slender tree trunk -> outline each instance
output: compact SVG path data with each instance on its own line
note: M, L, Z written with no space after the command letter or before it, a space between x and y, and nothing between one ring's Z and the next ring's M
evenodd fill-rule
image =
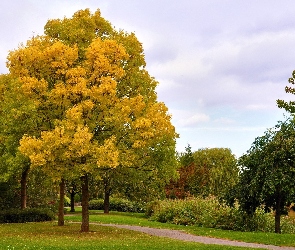
M88 178L87 174L81 177L82 187L82 217L81 232L89 232L89 195L88 182Z
M26 166L22 173L21 180L21 209L25 209L27 205L26 202L27 204L27 180L29 171L29 167L27 166Z
M75 193L76 195L74 188L73 188L70 194L70 205L71 207L70 212L75 212L75 203L74 205L75 202L75 198L74 200L75 196Z
M61 181L59 185L60 189L60 197L59 201L58 218L58 226L64 226L64 205L65 189L65 180L63 179L61 179Z
M109 213L110 205L110 185L109 180L107 177L104 181L104 213L107 214Z
M105 190L104 205L104 213L107 214L109 213L110 203L110 192L107 190Z
M281 196L280 192L277 196L276 200L276 204L275 219L275 233L276 233L280 234L281 232L280 222L281 214Z

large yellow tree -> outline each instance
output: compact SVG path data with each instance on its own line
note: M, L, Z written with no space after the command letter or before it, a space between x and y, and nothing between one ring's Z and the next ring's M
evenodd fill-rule
M108 22L101 17L99 10L93 14L87 9L75 13L72 18L65 18L61 20L49 20L45 27L45 35L33 38L8 55L8 67L12 76L18 78L20 83L19 88L25 97L31 101L38 116L38 123L37 132L25 134L21 140L19 150L30 159L32 166L40 167L53 178L61 183L61 198L64 191L64 181L80 175L82 183L82 221L81 232L89 231L88 199L89 195L88 186L88 174L97 175L100 169L107 168L143 166L152 160L152 152L161 147L163 152L174 152L176 134L166 107L163 103L158 102L155 90L157 83L146 71L143 50L141 45L133 34L115 31ZM171 176L175 174L175 166L167 166L166 173ZM62 202L60 202L60 211L59 224L63 225Z

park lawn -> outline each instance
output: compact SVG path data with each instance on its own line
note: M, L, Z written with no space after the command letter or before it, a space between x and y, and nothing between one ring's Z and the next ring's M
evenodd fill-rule
M0 224L0 249L10 250L13 249L39 249L83 249L87 250L98 249L114 249L118 250L131 249L137 250L144 249L148 250L161 249L161 250L182 249L191 250L189 249L210 250L235 250L233 249L249 250L254 248L242 248L214 245L206 245L197 243L185 242L180 241L167 238L157 237L128 230L114 228L112 227L105 227L97 225L91 225L91 233L79 233L80 224L74 223L66 223L66 225L62 227L57 226L57 222L46 222L44 223L5 224Z
M291 234L281 234L258 232L242 232L227 230L216 229L193 226L185 226L166 223L162 223L148 220L144 214L138 213L112 212L111 211L109 215L105 214L101 211L94 210L90 210L90 221L93 222L110 224L108 223L118 224L135 225L152 227L159 228L163 228L181 230L195 235L204 236L227 239L248 242L266 244L281 246L291 246L295 247L295 241L294 239L295 235ZM70 215L65 217L67 221L81 221L81 217L79 207L77 212Z

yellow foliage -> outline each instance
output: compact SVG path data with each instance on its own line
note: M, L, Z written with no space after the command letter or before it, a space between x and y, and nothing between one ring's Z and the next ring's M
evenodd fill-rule
M135 140L132 146L134 148L143 148L145 146L146 142L141 140Z
M118 166L119 164L119 152L116 146L116 140L115 136L113 136L109 139L105 140L103 145L96 148L95 152L96 156L97 164L98 167L109 167L114 168Z
M92 146L91 144L91 140L93 136L91 132L90 133L88 127L82 126L78 126L69 145L69 150L71 151L71 155L77 157L82 157L87 155L91 155L91 150Z
M143 118L138 118L135 123L134 126L135 129L140 129L149 128L151 125L152 121L146 118L142 117Z
M60 75L63 75L67 69L71 67L78 58L78 50L76 46L70 47L66 45L59 41L54 42L50 39L46 37L35 37L27 42L27 46L22 46L17 50L9 52L7 66L12 74L20 76L29 76L34 77L38 79L56 80L60 78Z
M86 72L87 71L83 68L79 66L75 68L70 68L66 73L66 79L67 84L73 85L85 80Z
M27 95L30 98L36 98L38 99L44 95L45 95L47 90L48 90L48 86L47 82L43 79L39 80L33 77L21 77L20 80L22 84L21 87L23 94Z
M105 40L103 41L99 38L94 39L86 51L86 56L87 60L85 61L85 65L88 70L91 74L88 81L95 83L99 82L102 76L108 76L117 80L121 78L124 74L124 71L122 67L123 60L127 60L128 56L124 48L115 41L113 40Z
M20 144L19 149L21 153L30 158L31 162L33 166L40 166L45 164L47 162L46 161L43 154L42 153L42 148L43 144L41 140L31 137L25 135L20 141Z
M96 34L102 31L96 28L98 24L109 26L102 19L98 11L91 17L89 10L77 12L72 19L52 20L47 23L46 32L47 36L36 37L28 41L26 45L10 52L8 58L8 67L13 76L20 79L22 93L32 102L35 108L45 122L40 127L38 139L25 135L20 142L19 150L25 155L29 157L33 165L42 165L50 172L53 167L60 173L65 173L70 166L78 165L79 171L93 172L99 167L105 167L130 166L135 164L138 159L156 143L166 137L175 138L176 135L165 105L156 101L155 89L157 82L142 68L145 64L142 47L134 35L129 35L121 32L99 38ZM14 110L15 116L21 116L21 111ZM82 28L83 25L90 25L93 29Z

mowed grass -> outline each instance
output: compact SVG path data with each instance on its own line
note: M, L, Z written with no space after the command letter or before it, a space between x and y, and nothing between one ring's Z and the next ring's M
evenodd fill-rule
M111 211L109 215L105 214L101 211L91 211L90 216L90 221L93 222L110 224L108 223L117 224L135 225L144 226L158 228L163 228L181 230L195 235L204 236L234 240L239 241L257 243L273 245L282 246L290 246L295 247L295 235L291 234L277 234L273 233L253 232L241 232L226 230L207 228L192 226L184 226L165 223L154 222L147 219L144 214L132 213L112 212ZM70 221L81 221L81 217L79 207L77 212L65 218Z
M170 249L182 249L191 250L189 249L212 250L218 249L225 250L232 250L234 249L249 250L252 248L242 248L213 245L205 245L197 243L184 242L171 239L152 236L127 230L112 228L114 227L106 227L95 225L91 225L91 233L79 233L80 224L74 223L66 223L66 225L62 227L58 227L56 223L48 222L45 223L6 224L0 224L0 249L53 249L85 249L89 250L96 249L132 249L136 250L145 249L151 250L156 249L166 250Z
M91 211L90 220L93 224L90 225L91 233L80 233L80 223L70 223L73 222L81 222L81 215L79 209L76 213L70 214L66 218L66 225L62 227L57 226L57 222L14 224L0 224L0 249L85 249L89 250L96 249L137 249L135 250L146 249L150 250L157 249L165 250L176 249L189 249L211 250L215 249L224 250L230 250L234 249L249 250L254 248L245 248L215 245L206 245L197 243L180 241L162 237L157 237L134 231L110 227L100 226L99 223L109 223L145 226L159 228L166 228L182 230L193 234L251 242L279 245L295 246L294 239L294 235L282 235L259 233L245 233L211 229L188 226L181 226L150 221L142 214L112 212L108 215L103 214L102 211Z

